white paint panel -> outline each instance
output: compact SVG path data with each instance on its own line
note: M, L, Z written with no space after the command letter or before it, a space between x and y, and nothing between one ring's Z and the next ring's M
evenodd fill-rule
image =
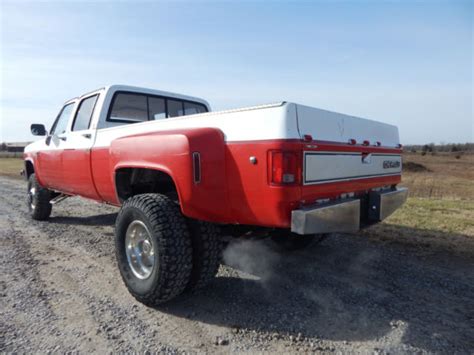
M300 139L297 127L294 104L278 104L245 109L208 113L170 118L169 119L124 125L117 127L107 128L98 130L95 145L97 147L102 147L109 146L111 141L121 137L143 133L156 132L185 128L194 128L205 127L218 128L223 132L225 141L248 141L282 139Z
M315 152L305 152L304 156L305 162L304 170L305 184L319 184L331 182L366 178L389 175L396 175L401 173L401 155L393 155L369 154L364 160L361 153ZM384 167L384 162L391 162L400 165L397 167Z
M306 135L311 135L313 139L326 141L346 143L351 139L355 139L358 144L362 144L364 140L368 140L371 145L375 145L378 140L382 146L391 147L396 147L399 143L398 127L380 122L324 110L297 104L297 113L299 129L301 136Z
M349 139L356 139L360 144L364 140L368 140L373 144L378 141L384 146L397 146L399 142L397 128L383 123L331 112L297 104L284 102L267 105L224 111L219 111L155 121L124 125L95 130L105 122L110 104L114 93L121 90L153 94L186 99L203 103L209 107L208 103L201 99L149 89L114 85L95 91L101 93L97 102L90 129L92 146L97 147L109 147L112 140L130 135L188 128L210 127L219 129L223 132L225 141L230 142L238 142L283 139L300 139L306 134L310 134L314 139L327 141L347 143ZM25 151L57 149L51 145L45 145L43 139L43 143L38 143L28 146ZM94 92L82 96L92 95Z

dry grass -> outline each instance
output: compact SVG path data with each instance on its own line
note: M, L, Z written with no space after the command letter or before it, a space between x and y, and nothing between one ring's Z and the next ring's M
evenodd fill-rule
M23 161L22 159L14 158L0 158L0 175L5 176L7 176L17 178L21 178L20 173L20 171L24 168Z
M435 155L405 154L403 158L404 163L409 162L422 165L430 171L419 172L407 171L403 173L402 184L410 189L410 197L404 206L397 211L385 221L362 232L364 236L389 243L398 243L411 246L428 254L438 249L454 251L458 255L464 254L471 255L474 248L474 155L465 155L458 159L452 154Z
M455 233L469 235L474 237L474 201L461 200L410 198L404 206L386 221L387 223L403 225L413 228L429 230L436 230L448 233Z
M370 239L390 244L399 244L426 255L441 251L450 251L458 256L465 255L472 259L472 253L474 249L474 201L441 199L409 198L405 205L382 223L373 226L361 232L361 235Z
M428 169L428 172L416 172L404 171L402 178L402 185L407 186L410 190L410 197L421 197L425 198L474 200L474 154L464 155L457 159L454 154L425 155L408 153L403 156L404 163L413 163L420 164Z

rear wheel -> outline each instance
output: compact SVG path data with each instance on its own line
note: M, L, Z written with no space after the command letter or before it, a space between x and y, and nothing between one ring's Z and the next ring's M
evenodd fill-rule
M121 275L130 293L139 301L150 306L155 306L172 299L184 291L190 279L192 268L192 250L191 241L186 222L180 211L179 206L167 197L159 194L144 194L132 197L124 203L117 217L115 234L116 256Z
M219 268L221 258L221 254L224 246L219 228L215 225L207 222L188 219L188 225L191 236L193 252L193 267L190 280L188 286L188 290L193 290L202 288L208 284L215 276Z
M31 217L36 220L44 220L48 219L50 215L52 210L52 206L50 202L51 198L51 191L41 186L37 180L34 173L29 176L28 183L27 199L28 209Z
M315 243L319 243L327 238L328 234L322 234L300 235L288 231L282 230L278 230L273 232L270 237L272 244L277 250L282 251L294 251L306 248Z

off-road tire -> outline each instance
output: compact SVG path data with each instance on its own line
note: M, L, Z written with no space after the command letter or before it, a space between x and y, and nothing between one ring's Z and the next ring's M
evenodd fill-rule
M189 291L200 289L209 284L217 273L220 265L222 251L224 246L221 236L220 229L214 224L202 221L188 219L188 226L191 236L193 252L193 266L190 280L187 287Z
M185 219L181 213L178 205L166 196L158 194L140 194L132 197L125 201L117 217L115 232L115 239L116 257L122 278L130 293L140 302L150 306L155 306L170 300L179 295L184 291L189 282L192 269L192 251L191 240ZM149 278L141 279L135 276L128 262L125 247L126 231L131 222L138 219L145 224L152 240L155 257L155 264Z
M35 220L44 220L48 219L50 215L52 210L52 206L50 202L51 198L51 191L41 186L37 180L34 173L29 176L28 180L27 201L28 208L31 218Z
M272 246L278 251L283 252L288 252L295 251L307 248L311 245L322 242L329 234L322 234L300 235L286 231L276 231L270 236Z

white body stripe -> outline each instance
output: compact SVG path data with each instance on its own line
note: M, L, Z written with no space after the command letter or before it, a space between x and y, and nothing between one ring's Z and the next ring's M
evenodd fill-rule
M380 154L375 153L364 156L360 153L326 152L304 152L304 185L315 184L320 184L332 182L368 178L376 176L400 175L401 171L401 155Z

